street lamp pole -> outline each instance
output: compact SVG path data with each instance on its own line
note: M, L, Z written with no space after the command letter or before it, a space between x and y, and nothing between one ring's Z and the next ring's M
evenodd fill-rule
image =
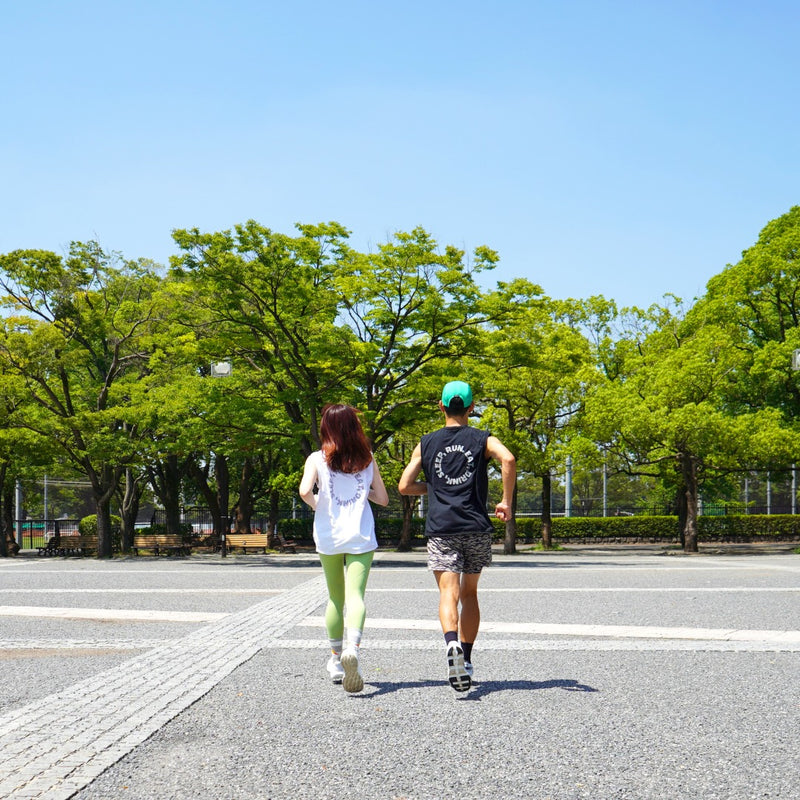
M211 363L210 372L211 376L215 378L226 378L231 376L232 370L232 366L231 362L225 361ZM221 557L225 558L227 555L227 537L230 526L230 518L228 513L229 509L226 508L223 520L223 529L221 532Z
M22 551L23 545L23 494L21 481L17 478L15 488L15 498L17 527L16 534L16 541L18 546Z
M573 464L571 455L567 455L566 460L566 476L565 499L565 517L570 517L572 509L572 482L573 474L572 472Z

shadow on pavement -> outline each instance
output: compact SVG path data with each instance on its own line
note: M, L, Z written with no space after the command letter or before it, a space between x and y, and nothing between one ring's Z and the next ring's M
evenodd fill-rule
M561 689L566 691L594 693L600 690L571 679L557 679L546 681L517 680L497 681L486 681L478 683L473 683L473 687L464 699L477 700L484 696L498 691L525 690Z
M596 692L600 690L571 679L556 679L545 681L515 680L474 682L471 690L461 696L466 700L477 700L486 695L503 691L529 691L551 689L560 689L573 692ZM446 688L455 696L460 696L451 690L447 681L435 680L420 680L416 681L384 682L375 681L365 682L365 692L352 696L370 699L404 690L433 687L440 688Z

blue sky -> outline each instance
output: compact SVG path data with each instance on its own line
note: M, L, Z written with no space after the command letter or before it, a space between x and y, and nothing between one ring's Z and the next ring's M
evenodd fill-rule
M0 252L32 247L65 252L71 240L96 239L107 249L166 263L174 251L172 228L225 229L251 218L288 234L296 222L339 221L351 230L355 248L373 249L396 231L422 225L440 241L471 251L483 243L500 252L500 265L482 284L523 276L538 282L551 297L605 295L623 305L647 306L671 292L689 300L702 293L706 282L755 242L762 226L800 202L800 103L798 99L800 6L793 2L723 0L527 2L247 2L0 0Z

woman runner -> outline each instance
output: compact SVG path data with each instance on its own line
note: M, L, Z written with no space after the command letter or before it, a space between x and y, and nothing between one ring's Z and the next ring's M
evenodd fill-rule
M345 692L360 692L364 686L359 664L359 651L366 613L364 595L374 552L377 547L373 515L368 500L383 506L388 505L388 495L355 409L345 404L335 404L324 407L320 427L321 448L307 458L299 490L300 497L315 511L313 533L327 585L329 598L325 618L331 653L326 667L333 682L342 682ZM347 628L347 647L342 651L345 623Z

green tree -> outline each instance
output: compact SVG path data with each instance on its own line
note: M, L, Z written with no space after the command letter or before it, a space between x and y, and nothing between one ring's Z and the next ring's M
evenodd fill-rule
M386 484L394 487L420 435L441 421L437 405L443 382L457 376L455 367L480 348L484 325L491 319L475 279L477 274L493 268L498 256L487 247L477 247L469 261L462 250L447 245L442 253L436 240L420 226L409 232L398 232L373 253L363 254L348 250L338 269L336 283L342 310L340 316L356 337L361 358L355 370L349 394L343 397L364 412L365 428L376 450L381 452L381 466ZM417 498L401 496L403 525L398 546L401 550L411 547L412 517Z
M175 238L184 253L174 261L172 272L186 305L193 307L187 321L207 357L233 360L235 372L246 371L249 389L261 392L260 416L272 426L263 439L271 442L270 469L281 467L293 475L298 466L288 454L286 435L294 437L297 451L304 457L319 445L318 424L321 408L328 402L351 402L363 412L366 428L376 450L399 455L406 432L436 417L436 394L440 389L442 371L469 351L486 316L480 307L480 292L474 280L475 273L492 266L496 257L488 248L479 248L468 265L463 252L449 246L440 254L437 242L421 228L398 234L372 254L358 253L347 245L348 232L340 224L298 225L298 237L281 235L251 221L230 231L208 234L192 231L176 231ZM390 456L387 482L398 478L401 465ZM285 479L270 484L284 489ZM403 541L411 533L407 525Z
M686 313L679 307L655 306L647 312L630 311L626 334L618 340L614 355L615 374L590 392L586 405L586 428L618 458L628 463L630 473L650 475L676 487L685 551L697 551L698 502L704 484L748 463L767 463L774 458L783 459L792 447L792 437L773 410L765 409L734 413L725 405L729 384L743 357L726 329L714 324L700 309Z
M728 329L734 345L743 355L728 397L731 406L747 410L767 406L779 409L786 420L792 423L800 419L800 380L793 366L793 352L800 348L800 206L795 206L790 211L766 225L753 246L743 252L741 261L729 266L709 281L706 294L697 311Z
M519 471L540 477L542 483L542 535L544 547L552 547L552 474L563 466L570 441L574 435L586 385L592 378L593 370L590 346L579 326L582 310L574 301L555 301L543 295L540 287L521 279L508 284L499 284L498 289L486 302L491 307L498 306L507 310L501 319L487 335L486 359L481 366L478 383L481 387L479 406L483 409L483 419L515 454ZM516 536L513 522L506 524L505 552L514 552Z
M73 243L67 259L46 251L22 250L0 256L0 285L5 292L4 305L14 314L4 318L0 346L0 359L7 374L18 376L24 384L28 400L14 419L14 425L37 433L56 445L64 457L91 481L98 516L98 556L111 556L110 503L131 455L131 427L126 425L130 393L148 357L147 346L153 307L151 296L159 280L150 261L124 261L116 254L107 254L95 243Z
M258 374L262 391L267 392L283 407L291 428L300 432L299 447L306 456L318 445L318 412L326 402L337 401L346 394L362 355L349 327L336 323L340 308L335 283L336 266L346 251L347 230L335 223L315 226L298 226L300 236L290 238L250 221L230 231L207 234L195 230L174 232L174 237L183 254L173 260L172 277L183 282L185 303L194 307L188 324L206 344L206 352L215 350L219 359L232 360L236 368L244 366L253 374Z

